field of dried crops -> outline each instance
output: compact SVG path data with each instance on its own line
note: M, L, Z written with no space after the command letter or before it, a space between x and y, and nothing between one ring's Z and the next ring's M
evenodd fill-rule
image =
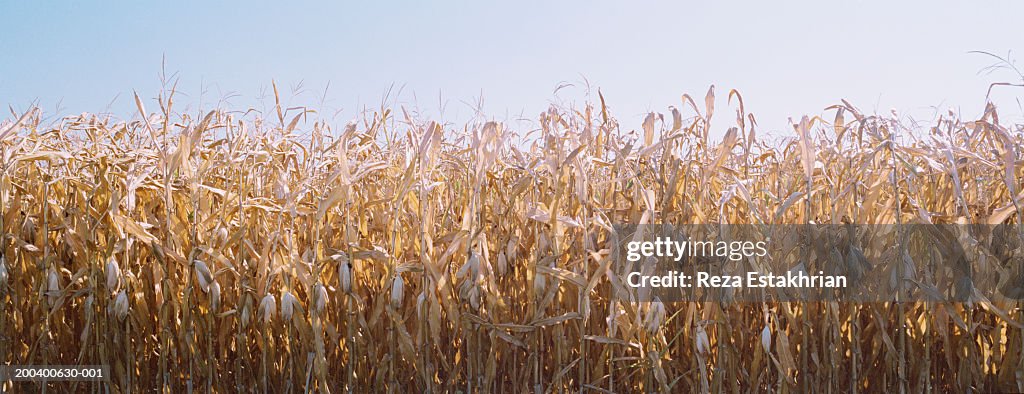
M136 99L141 115L126 123L86 114L43 124L39 110L16 115L0 125L0 252L0 363L17 365L78 364L111 366L112 392L488 392L899 392L1024 391L1024 361L1020 304L1007 298L981 297L966 303L719 302L638 302L634 289L623 286L612 240L617 223L839 223L845 217L860 223L1020 223L1023 129L1000 122L993 106L979 120L948 113L929 126L908 126L902 118L864 114L846 101L828 109L829 119L802 119L786 142L764 142L736 91L716 100L712 91L696 101L685 95L679 108L648 116L639 128L620 126L600 101L575 108L554 107L539 116L536 130L511 130L500 123L480 121L457 128L411 117L402 109L382 109L344 127L335 127L312 111L275 106L270 113L215 111L200 114L175 112L169 92L150 102ZM1021 257L1019 247L992 253L990 235L969 233L973 270L1013 277L1005 267ZM94 383L49 383L50 390L104 391ZM5 382L7 391L40 390L39 384ZM879 257L876 268L894 264Z

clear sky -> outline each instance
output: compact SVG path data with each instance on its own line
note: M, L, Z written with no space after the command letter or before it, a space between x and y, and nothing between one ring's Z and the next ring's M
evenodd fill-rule
M204 108L232 93L231 107L267 108L270 81L275 78L288 104L318 106L328 84L326 107L342 124L365 106L376 107L392 85L392 103L417 107L424 113L464 121L482 96L484 112L495 119L534 118L552 102L579 102L586 98L585 82L601 90L624 126L637 128L644 113L681 105L682 92L701 98L711 83L717 85L719 114L723 114L728 88L739 89L764 130L786 130L788 117L821 113L823 108L845 97L865 111L889 112L890 107L926 120L938 109L958 108L966 116L976 116L983 107L987 83L1016 78L1012 73L978 74L992 59L967 52L976 50L1024 55L1023 1L660 1L490 1L322 2L102 2L0 1L0 103L22 111L35 101L52 115L59 102L64 114L110 111L122 118L134 116L133 88L151 105L159 90L161 61L165 56L167 70L180 76L178 104L194 110L203 100ZM1001 89L996 96L1004 118L1021 118L1016 99L1024 90ZM719 115L721 129L733 116Z

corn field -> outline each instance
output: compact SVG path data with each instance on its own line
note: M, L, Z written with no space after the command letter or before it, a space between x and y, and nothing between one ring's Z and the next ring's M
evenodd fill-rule
M759 138L756 121L736 91L716 100L713 87L700 102L687 94L664 114L652 113L635 129L618 124L604 99L572 108L554 106L538 116L535 130L513 130L498 122L479 120L458 127L410 115L404 108L381 108L339 128L307 108L284 108L278 99L269 114L241 111L175 112L172 90L150 100L135 98L139 113L127 122L87 113L47 122L39 109L17 114L0 124L0 361L5 365L109 365L109 382L2 382L4 391L141 392L691 392L935 392L1024 391L1024 329L1020 302L995 296L966 302L754 302L637 302L634 289L624 286L613 233L618 223L841 223L950 223L1019 226L1023 201L1022 126L1002 124L992 104L978 120L943 113L930 125L909 125L897 115L871 115L844 101L826 109L827 119L803 117L782 142ZM990 234L971 234L973 270L1015 277L1006 266L1021 265L1021 246L992 253ZM877 257L874 267L895 264Z

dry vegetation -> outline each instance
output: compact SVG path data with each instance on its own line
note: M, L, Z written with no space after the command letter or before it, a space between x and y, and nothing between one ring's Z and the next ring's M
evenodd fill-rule
M987 297L967 303L790 303L636 302L635 290L622 287L612 242L615 223L839 223L844 215L860 223L1020 223L1021 127L1001 125L992 106L981 119L966 120L949 113L929 127L908 127L895 118L865 115L846 102L829 109L829 120L805 118L794 126L794 139L780 145L761 142L738 93L732 91L716 113L712 91L700 105L686 95L680 111L650 115L635 133L621 128L601 101L577 109L553 108L539 116L539 129L522 136L495 122L478 122L457 130L384 109L339 131L310 111L275 109L266 116L215 111L199 115L174 112L170 92L158 98L159 112L124 124L85 114L44 126L35 110L0 125L2 233L0 276L0 361L7 364L110 364L114 392L168 391L259 392L528 392L747 391L814 392L1024 390L1024 359L1018 303ZM985 234L968 234L975 271L1002 273L1020 249L995 256ZM49 388L95 390L98 385L61 383ZM876 267L893 263L877 257Z

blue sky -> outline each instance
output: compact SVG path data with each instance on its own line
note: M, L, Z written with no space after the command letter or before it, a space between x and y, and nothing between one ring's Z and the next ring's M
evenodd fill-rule
M269 81L276 80L288 104L317 106L325 95L325 110L343 123L365 107L376 108L390 87L392 103L418 108L426 116L438 116L457 121L468 119L482 96L484 112L494 119L534 118L552 102L579 102L588 98L585 83L601 90L626 128L638 127L644 113L680 105L683 92L701 98L711 83L717 86L720 114L729 88L739 89L764 130L785 130L788 117L819 113L844 97L865 110L888 113L890 108L927 120L936 109L959 108L965 116L976 116L983 107L987 83L1014 78L1011 73L977 74L993 60L968 51L1024 54L1020 22L1024 1L835 1L776 2L507 1L330 2L198 2L0 2L0 103L22 111L35 101L51 115L60 103L64 114L110 111L122 118L135 115L131 90L150 100L159 92L161 61L180 78L178 104L193 109L210 106L229 94L231 107L268 108ZM1004 118L1020 119L1019 90L1002 89L995 95ZM723 129L730 117L719 117Z

